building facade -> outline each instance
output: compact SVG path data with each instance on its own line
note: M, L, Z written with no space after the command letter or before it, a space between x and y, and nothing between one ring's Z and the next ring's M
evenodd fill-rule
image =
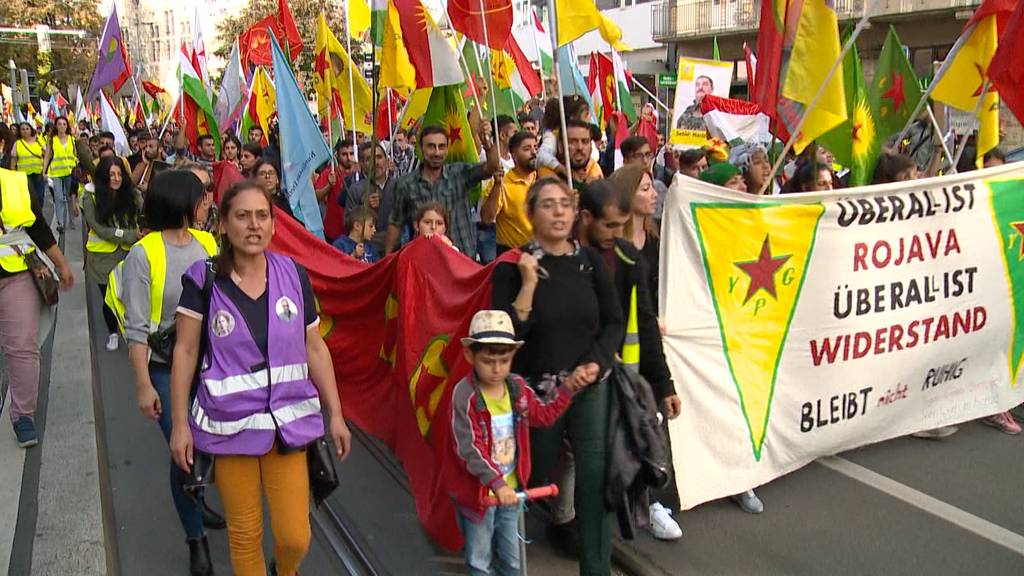
M746 98L747 83L743 44L755 51L762 0L662 0L652 6L650 27L654 40L664 45L666 67L663 74L675 74L675 64L681 56L708 58L712 56L714 39L718 41L722 59L735 61L732 92L735 97ZM936 63L944 60L980 0L878 0L873 6L871 0L832 0L842 26L858 21L867 9L873 10L869 26L858 39L857 44L865 76L870 81L890 24L895 28L919 77L930 77ZM1008 147L1020 146L1024 141L1024 132L1012 114L1004 107L1001 114L1001 123L1006 136L1004 142Z

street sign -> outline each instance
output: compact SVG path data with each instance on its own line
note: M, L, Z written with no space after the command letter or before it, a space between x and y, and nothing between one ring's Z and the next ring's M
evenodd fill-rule
M677 83L677 76L673 74L658 74L658 85L662 87L675 87Z

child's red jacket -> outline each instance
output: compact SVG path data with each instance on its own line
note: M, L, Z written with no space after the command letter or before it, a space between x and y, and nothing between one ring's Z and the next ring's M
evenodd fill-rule
M503 475L492 459L491 417L481 392L475 382L475 374L471 374L457 383L452 393L450 421L453 442L446 452L442 468L445 472L448 493L463 510L475 516L482 516L486 510L485 501L492 491L506 485ZM569 407L573 393L563 386L559 386L551 399L542 402L521 376L511 374L506 380L512 408L516 446L516 471L520 485L525 487L529 480L531 465L529 438L529 426L546 427L552 425Z

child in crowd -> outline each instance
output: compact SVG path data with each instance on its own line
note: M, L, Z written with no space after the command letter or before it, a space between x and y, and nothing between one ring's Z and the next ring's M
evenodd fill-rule
M452 425L452 443L445 455L446 487L456 506L457 518L465 541L464 558L471 574L515 575L520 571L517 489L527 486L530 472L529 426L550 426L568 409L574 390L564 383L542 401L520 376L510 373L514 355L523 342L516 339L511 318L502 310L484 310L476 313L472 319L468 337L462 339L465 356L474 369L453 388L449 417L445 418ZM496 498L498 506L488 506L486 500L492 496Z
M414 220L416 236L431 237L437 235L448 245L457 250L446 233L448 226L449 218L448 211L439 202L427 202L418 209Z
M369 208L359 207L352 211L348 218L347 229L347 235L339 237L333 244L334 247L360 261L372 264L379 260L380 256L373 244L369 241L376 232L376 215Z

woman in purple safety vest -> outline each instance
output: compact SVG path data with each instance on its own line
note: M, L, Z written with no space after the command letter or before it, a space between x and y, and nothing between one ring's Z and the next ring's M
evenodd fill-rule
M197 262L186 271L176 317L177 337L171 374L173 429L170 449L177 465L188 472L193 464L193 449L215 456L216 478L228 525L232 569L237 576L264 575L267 567L262 550L262 495L266 496L276 546L272 572L282 576L295 574L308 548L311 534L308 514L309 486L305 447L325 434L321 402L329 417L328 431L340 459L348 456L352 438L343 418L331 358L320 333L313 295L305 270L289 258L267 250L274 231L272 201L267 192L254 181L243 181L226 191L220 205L222 244L209 301L204 301L202 289L208 268L205 262ZM195 401L188 405L203 329L207 330L207 347L203 352Z

